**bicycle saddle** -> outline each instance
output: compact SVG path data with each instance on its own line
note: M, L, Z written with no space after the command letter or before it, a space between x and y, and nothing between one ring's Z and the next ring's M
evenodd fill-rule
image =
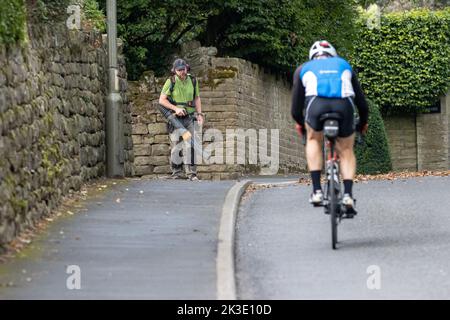
M321 120L319 121L324 123L324 132L325 136L332 139L337 137L339 132L339 122L342 118L341 114L335 113L324 113L326 114L321 115L319 119Z
M322 122L326 120L342 120L342 118L341 114L337 113L325 113L320 116L319 121Z

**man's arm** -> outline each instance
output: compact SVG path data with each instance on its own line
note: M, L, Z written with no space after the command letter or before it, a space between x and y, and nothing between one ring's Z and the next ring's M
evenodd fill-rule
M202 108L201 99L199 93L199 86L198 81L196 81L196 85L195 92L196 95L194 99L194 103L197 114L197 122L200 124L198 125L202 125L204 121L204 118L202 114Z
M202 113L201 99L200 96L197 96L195 99L195 106L197 113Z
M355 94L355 102L358 109L359 114L360 118L360 127L363 128L368 122L368 116L369 110L368 105L360 84L358 80L355 72L353 70L352 75L352 84Z
M299 66L294 73L293 80L292 99L291 110L291 114L295 121L302 126L304 126L303 110L305 99L305 89L301 80L300 79L300 74L302 66Z
M174 105L169 101L167 93L170 86L170 80L168 79L162 89L159 100L159 104L166 108L167 108L174 111L177 116L181 116L185 115L185 110Z

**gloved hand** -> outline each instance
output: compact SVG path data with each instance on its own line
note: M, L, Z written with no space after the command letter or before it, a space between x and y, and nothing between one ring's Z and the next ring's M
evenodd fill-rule
M302 138L303 134L304 134L302 125L301 125L297 123L295 124L295 128L300 138L301 136Z
M358 122L356 126L356 131L359 132L364 135L367 133L368 129L368 123L364 124L365 125L360 125Z
M367 133L368 129L368 123L366 123L363 127L362 125L361 132L361 133L365 135Z

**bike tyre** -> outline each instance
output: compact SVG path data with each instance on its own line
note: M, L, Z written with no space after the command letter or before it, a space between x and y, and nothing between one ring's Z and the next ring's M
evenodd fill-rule
M336 173L334 165L331 165L330 172L329 188L328 190L329 208L331 227L332 248L333 250L337 249L338 236L338 232L337 228L338 224L337 199L336 189L334 177Z

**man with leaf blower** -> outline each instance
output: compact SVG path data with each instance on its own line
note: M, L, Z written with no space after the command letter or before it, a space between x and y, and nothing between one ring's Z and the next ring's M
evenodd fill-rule
M172 75L165 83L159 98L160 110L168 120L168 127L171 143L171 164L172 174L171 178L176 179L183 179L183 163L184 163L187 176L192 181L197 181L197 167L195 161L194 143L195 141L195 120L199 126L203 126L204 117L201 111L201 100L199 94L199 87L195 77L189 74L189 65L182 59L176 59L173 64ZM183 154L179 144L180 136L186 142L190 143L190 160L187 154Z

